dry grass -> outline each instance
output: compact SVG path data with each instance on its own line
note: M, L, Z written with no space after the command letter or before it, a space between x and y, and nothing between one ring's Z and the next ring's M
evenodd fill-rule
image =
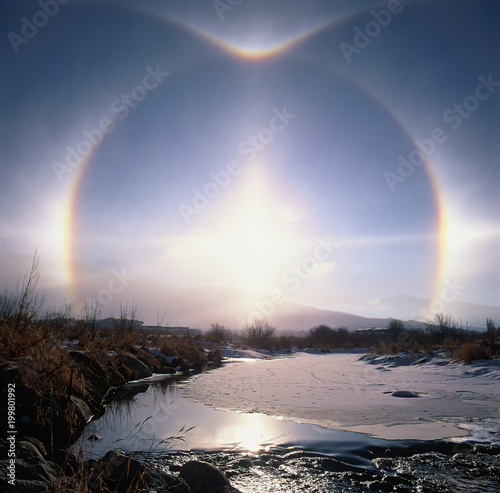
M192 338L187 336L183 337L169 336L164 336L159 341L159 347L164 355L178 357L186 360L190 362L193 361L197 361L206 362L207 358L206 354L201 344Z
M403 348L399 343L395 342L382 342L371 348L369 352L372 354L381 354L379 355L385 354L394 355L399 353L408 350L408 348Z
M48 390L50 386L54 392L61 396L66 394L69 387L72 366L74 366L66 351L59 346L59 341L54 338L54 331L50 326L20 325L13 322L3 322L0 331L0 363L4 363L15 361L19 376L23 384L34 389ZM81 385L81 380L75 375L72 383L74 389Z
M490 348L470 342L466 343L460 347L455 348L452 352L452 358L457 361L463 361L467 363L471 363L472 361L481 359L490 360L492 359L492 353Z

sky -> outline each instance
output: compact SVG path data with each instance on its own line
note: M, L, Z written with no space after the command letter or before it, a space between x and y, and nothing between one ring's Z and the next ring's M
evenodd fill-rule
M49 0L29 1L0 1L0 111L0 257L38 254L54 260L52 276L77 298L78 264L173 287L225 287L280 297L321 308L338 309L346 299L362 300L377 315L389 316L383 300L400 294L445 301L457 300L500 306L500 174L498 164L500 153L500 3L488 0L391 0L382 2L335 0L184 0Z

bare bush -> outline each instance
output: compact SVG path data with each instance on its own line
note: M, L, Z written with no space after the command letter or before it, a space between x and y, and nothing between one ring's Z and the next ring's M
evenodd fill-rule
M16 312L17 304L18 306L17 300L17 296L13 293L9 293L6 288L0 296L0 320L12 320Z
M430 338L432 343L439 344L443 343L445 339L456 339L465 340L467 335L461 326L460 322L455 319L450 315L445 315L441 313L437 313L432 320L426 322L425 328Z
M40 272L40 258L36 250L31 265L31 266L25 274L20 287L18 286L16 313L14 315L18 324L28 324L36 322L44 303L44 294L39 290Z
M245 326L243 330L244 339L247 344L255 348L259 348L271 350L273 345L273 338L276 328L268 322L263 320L258 320L249 325Z
M350 336L348 329L342 327L333 329L325 325L320 325L311 329L308 334L308 342L313 346L327 349L347 344L349 342Z
M231 340L231 333L229 329L225 325L218 323L212 323L210 328L206 334L205 338L209 341L214 342L218 344L225 344Z
M392 342L398 342L400 334L404 331L405 327L403 322L401 321L403 320L396 319L392 319L389 323L387 328L388 328L389 337L390 337Z
M492 343L497 339L497 329L493 320L487 317L486 322L486 337L489 342Z

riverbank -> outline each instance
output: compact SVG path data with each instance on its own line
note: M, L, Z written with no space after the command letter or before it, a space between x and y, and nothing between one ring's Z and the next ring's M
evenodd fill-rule
M1 402L1 421L7 424L6 441L0 444L0 490L33 493L50 491L65 492L88 491L174 491L178 493L188 493L193 491L236 492L222 472L208 464L195 461L184 465L176 476L156 469L119 450L108 450L96 459L73 454L73 445L80 437L88 423L101 417L111 403L126 397L125 385L131 381L151 381L155 378L174 379L200 371L206 363L220 364L220 356L198 345L197 353L204 356L191 361L177 354L165 354L157 348L151 351L144 347L130 347L131 351L110 351L94 347L90 350L82 350L75 344L66 344L58 349L58 358L69 374L68 387L55 389L46 370L36 368L36 360L9 361L0 368ZM186 341L184 345L193 346L194 342Z

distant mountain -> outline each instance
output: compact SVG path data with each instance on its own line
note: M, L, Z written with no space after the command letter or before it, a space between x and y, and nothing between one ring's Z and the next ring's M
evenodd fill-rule
M439 312L451 315L465 326L472 328L478 328L485 329L486 325L486 318L490 318L500 325L500 307L475 304L470 302L457 300L449 302L439 302L430 306L434 314ZM381 300L384 305L392 306L395 319L407 317L420 319L422 314L425 314L431 302L429 299L403 295L393 297Z
M132 279L126 276L75 263L74 268L80 281L71 288L79 294L75 307L75 315L79 315L80 309L85 299L98 299L103 303L102 316L119 316L120 304L137 305L142 320L147 324L164 324L205 328L216 322L225 324L232 328L241 328L254 318L265 318L284 330L307 330L319 324L352 329L372 327L386 327L391 317L406 320L417 320L421 322L408 322L409 326L418 327L424 319L430 301L422 298L401 295L373 302L344 297L341 310L328 310L286 300L280 303L272 303L268 295L230 288L214 287L178 288L139 278ZM447 303L444 311L470 326L484 328L486 317L491 318L500 326L500 307L483 306L461 301ZM58 266L56 261L43 260L40 285L45 289L46 309L60 309L71 294L68 289L56 275ZM15 290L18 280L30 265L31 258L19 255L0 255L0 290L7 284L10 290ZM375 317L368 315L381 313L381 305L389 316ZM350 306L357 315L349 313L345 308Z
M449 314L465 327L484 330L486 326L486 318L490 318L496 322L497 326L500 326L500 307L481 305L465 301L439 302L431 303L431 299L405 295L401 295L378 299L366 299L342 296L333 293L327 296L308 299L309 304L324 310L329 308L347 313L354 313L362 317L387 319L387 317L408 320L426 321L437 313Z
M120 303L137 304L143 321L147 324L155 324L159 321L172 326L185 326L207 328L214 322L222 323L232 328L241 328L246 324L257 318L265 318L283 330L307 330L316 325L325 324L335 327L344 326L351 329L379 326L385 327L390 319L367 318L340 312L324 310L289 302L284 302L273 306L260 295L230 288L213 287L173 288L141 279L131 280L123 291L103 307L103 314L118 316ZM78 290L84 298L95 297L103 288L98 287L103 283L94 279L78 283ZM62 293L56 289L46 290L46 300L62 299Z

